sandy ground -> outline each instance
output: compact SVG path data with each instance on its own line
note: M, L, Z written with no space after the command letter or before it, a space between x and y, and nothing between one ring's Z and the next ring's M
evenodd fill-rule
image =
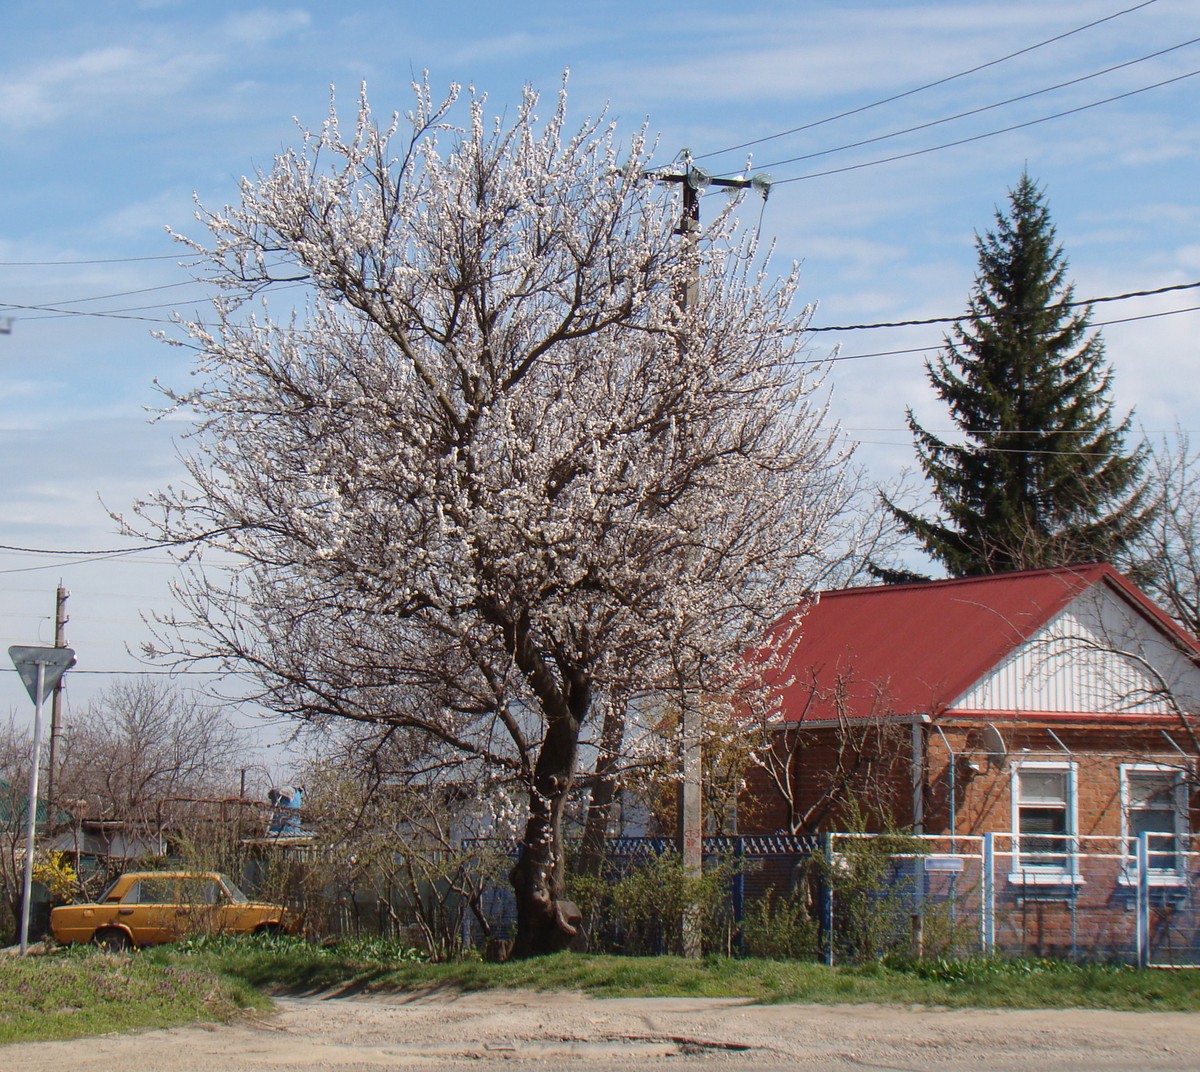
M277 1014L261 1019L60 1043L23 1044L0 1048L2 1072L193 1072L212 1069L222 1072L365 1072L377 1069L477 1069L488 1066L560 1068L583 1072L663 1066L673 1069L860 1069L1052 1072L1060 1070L1200 1070L1200 1015L1172 1013L964 1010L871 1006L758 1006L725 999L595 999L569 994L493 992L478 994L430 994L364 998L342 995L279 999Z

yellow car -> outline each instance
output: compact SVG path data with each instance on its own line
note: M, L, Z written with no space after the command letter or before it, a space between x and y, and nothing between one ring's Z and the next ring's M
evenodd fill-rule
M61 944L92 942L111 951L175 941L193 934L295 933L300 927L299 916L280 905L250 901L227 876L216 872L178 872L129 872L118 877L95 903L60 906L51 911L51 931Z

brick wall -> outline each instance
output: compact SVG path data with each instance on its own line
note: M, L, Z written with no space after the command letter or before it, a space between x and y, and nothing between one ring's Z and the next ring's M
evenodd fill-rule
M935 731L929 732L927 748L925 832L950 834L950 810L953 791L957 834L977 834L1012 830L1012 766L1025 760L1074 763L1076 772L1075 788L1078 835L1119 838L1122 832L1120 767L1124 763L1159 763L1177 765L1184 759L1164 738L1158 727L1094 726L1074 727L1029 723L1017 725L998 723L1008 748L1007 762L1001 765L991 762L983 750L981 730L975 725L943 726L946 741ZM1190 803L1190 830L1200 830L1200 797L1193 793ZM960 757L952 780L949 748ZM977 774L966 768L971 760L981 769ZM1050 736L1050 728L1067 751ZM1177 742L1186 750L1185 741Z
M1183 763L1183 757L1168 744L1157 726L1068 726L1031 723L998 724L1008 748L1007 762L998 765L986 755L978 722L925 728L924 831L931 834L949 834L951 809L955 812L955 833L972 835L1012 830L1012 766L1024 760L1073 762L1076 770L1075 792L1079 835L1117 837L1121 835L1120 772L1121 763ZM813 817L798 833L843 829L848 811L856 811L867 819L868 829L881 829L888 821L903 828L913 822L911 786L911 739L908 725L897 724L858 730L850 744L835 726L790 733L786 743L792 754L792 777L798 814ZM787 830L787 804L762 770L750 768L739 802L739 830L744 833L771 833ZM1200 832L1200 793L1193 792L1190 802L1190 830ZM1187 752L1189 745L1180 737L1179 746ZM1067 751L1047 731L1052 730Z
M791 773L796 815L804 819L793 833L806 833L864 827L869 831L908 826L912 823L911 756L911 732L908 724L886 724L853 728L848 736L835 727L788 731L777 743L777 753L791 752ZM761 769L752 768L747 772L746 787L739 799L739 831L743 833L772 833L788 830L788 804Z
M1006 953L1128 959L1134 943L1133 891L1123 855L1120 770L1123 763L1182 764L1183 758L1155 725L997 723L1009 751L1004 764L987 757L980 722L925 727L924 833L949 837L953 806L956 836L1013 831L1013 765L1026 760L1075 763L1075 810L1082 854L1076 862L1079 882L1048 887L1022 883L1010 839L997 839L996 884L997 942ZM900 827L912 822L911 792L912 746L909 725L898 725L857 734L854 747L870 757L868 777L862 764L843 786L840 798L828 803L833 772L848 767L847 747L835 726L793 735L793 775L800 811L815 809L812 822L798 832L846 831L852 809L867 818L867 830L880 829L886 814ZM739 807L739 830L744 833L768 833L786 829L786 805L761 771L751 771ZM1156 906L1152 929L1165 929L1178 907L1167 889ZM1189 801L1189 831L1200 832L1200 795L1195 778ZM960 843L959 851L979 852L978 843ZM1174 740L1185 752L1191 749L1182 734ZM965 875L960 893L970 896Z

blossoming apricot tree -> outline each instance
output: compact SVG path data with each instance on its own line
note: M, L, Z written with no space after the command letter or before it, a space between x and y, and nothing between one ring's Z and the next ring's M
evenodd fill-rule
M440 103L419 83L413 112L378 125L363 96L352 131L344 132L336 110L266 171L243 181L240 205L199 214L211 235L189 244L220 289L212 322L180 322L199 355L195 388L167 395L200 418L188 459L190 486L166 489L138 506L140 532L219 549L234 569L194 568L180 587L181 608L164 634L175 655L216 661L251 678L265 707L313 722L341 718L388 724L508 773L528 799L520 857L511 874L519 912L515 956L551 951L568 943L561 819L581 747L611 704L662 691L685 703L731 665L746 642L798 598L821 555L824 530L843 502L843 458L827 425L820 383L799 349L809 310L795 310L796 271L773 280L753 238L738 232L730 205L690 244L678 240L672 189L651 181L644 129L622 143L605 116L567 132L564 92L548 121L537 118L538 96L528 89L511 123L487 120L485 98L453 88ZM308 305L276 320L265 305L280 280L304 281ZM681 290L700 275L699 301L681 306Z

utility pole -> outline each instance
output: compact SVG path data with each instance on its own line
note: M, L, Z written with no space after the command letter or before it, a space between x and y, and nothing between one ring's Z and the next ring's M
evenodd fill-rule
M681 863L686 873L693 878L701 878L703 865L702 754L702 711L686 697L681 696L679 752L680 778L677 801L677 845ZM680 221L675 233L681 236L690 254L694 253L700 230L699 198L709 185L737 189L755 188L766 201L771 185L770 176L764 173L748 178L741 176L726 178L713 177L708 171L694 164L690 149L680 153L684 170L677 172L652 172L648 175L657 181L680 184L682 188L682 209ZM681 936L684 956L697 959L701 954L700 922L694 908L685 914ZM693 270L682 285L679 304L684 314L699 303L699 264L693 259Z
M52 836L54 832L54 817L57 804L56 785L59 743L62 732L62 683L60 678L53 689L47 777L47 794L46 836ZM66 614L66 604L70 594L65 588L60 580L56 594L55 633L54 648L66 648L65 626L70 621Z

